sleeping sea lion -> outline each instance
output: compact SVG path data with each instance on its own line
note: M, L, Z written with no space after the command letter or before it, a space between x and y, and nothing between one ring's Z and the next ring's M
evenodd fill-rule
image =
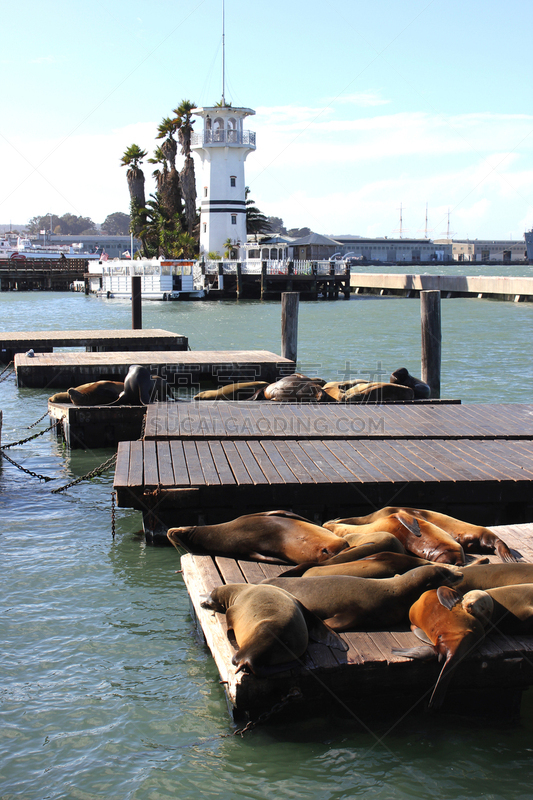
M378 532L374 534L362 535L355 534L344 537L350 546L335 556L327 559L320 563L325 566L333 566L360 560L377 553L387 552L392 553L405 554L405 550L399 540L391 534L384 532ZM299 565L284 573L285 576L296 576L304 574L310 568L316 566L316 562L307 562ZM351 544L355 541L355 545Z
M339 519L324 523L324 527L342 537L354 533L374 533L378 531L386 531L398 538L405 549L412 554L436 562L459 565L463 565L465 561L464 552L461 546L454 538L439 527L421 518L417 518L408 513L405 509L398 509L397 513L392 513L388 516L384 516L366 524L353 524L354 518Z
M266 580L262 584L278 586L287 590L336 631L355 630L388 629L406 620L410 607L424 591L443 585L453 586L460 581L460 573L444 565L432 564L414 569L402 575L384 579L362 578L341 575L287 578L280 577Z
M170 528L167 534L168 538L177 548L184 547L209 553L276 563L300 563L306 561L319 562L347 548L348 542L325 529L287 511L273 511L244 515L228 522L216 525L194 526Z
M481 642L486 634L482 621L466 611L461 604L462 595L453 589L445 586L426 592L411 606L409 617L413 632L426 643L425 647L401 649L394 649L393 652L412 658L425 658L437 656L445 661L434 688L428 704L428 708L439 708L442 704L447 689L453 674L453 668Z
M71 399L69 394L67 390L67 392L62 392L56 393L48 398L48 401L54 403L67 403L71 404Z
M382 402L396 400L406 401L414 399L415 395L412 388L398 384L383 382L367 382L369 383L356 384L345 392L344 398L346 402L354 403L359 402Z
M347 518L343 520L335 520L357 525L372 523L399 512L404 512L419 519L423 519L442 529L455 538L467 552L495 552L504 561L517 561L516 557L512 554L507 545L499 537L486 527L474 525L441 513L424 509L404 507L385 507L366 516Z
M533 630L533 584L528 583L491 588L485 591L475 590L468 592L464 595L462 603L465 610L472 613L472 608L479 608L484 596L490 598L492 606L489 615L490 625L502 633L513 634L530 634Z
M330 402L332 398L321 388L325 384L324 380L317 378L311 378L300 373L293 373L293 374L285 376L279 380L259 390L253 395L252 400L270 400L284 402Z
M390 578L421 566L433 565L432 561L394 552L381 552L356 561L352 561L345 563L329 564L333 559L309 567L303 574L307 577L326 575L346 575L364 578ZM287 573L283 573L282 577Z
M87 383L74 388L69 388L67 393L72 403L76 406L85 406L108 405L116 401L124 389L124 383L115 381L95 381L97 382Z
M228 584L214 589L201 606L226 614L228 640L238 649L232 659L237 673L245 669L259 676L273 672L271 668L282 664L286 670L305 653L310 639L346 652L348 646L340 637L284 589L272 586L243 584Z
M502 563L482 565L471 565L460 568L463 575L461 583L455 588L464 594L475 589L487 590L502 586L508 586L527 583L533 583L533 564L524 562Z
M208 390L198 393L192 400L245 400L249 399L260 389L269 385L267 381L256 381L252 382L248 382L232 383L214 390Z
M413 389L415 398L420 399L425 399L429 398L431 394L431 390L429 385L411 375L406 368L399 368L392 373L390 377L390 383L411 387Z

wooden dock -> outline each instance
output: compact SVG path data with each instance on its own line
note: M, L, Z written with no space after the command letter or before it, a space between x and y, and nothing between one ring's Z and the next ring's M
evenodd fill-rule
M120 443L115 478L118 505L143 511L147 538L157 537L168 526L221 522L245 513L286 507L318 522L335 517L365 514L373 509L392 504L430 508L484 524L525 522L533 518L533 405L446 405L342 406L335 404L306 405L247 403L203 403L178 404L177 409L149 408L149 432L143 441Z
M188 340L186 336L159 329L122 329L120 330L87 330L0 332L0 359L7 363L12 360L17 353L25 353L32 348L35 353L53 352L54 348L84 347L87 352L133 351L153 349L157 350L188 351Z
M56 403L48 400L48 412L51 422L60 421L60 425L55 429L58 436L62 436L67 446L71 449L90 449L116 447L118 442L138 439L141 435L143 422L146 412L147 406L76 406L65 403Z
M351 632L341 634L349 646L346 654L317 643L310 644L298 667L267 678L235 672L231 660L234 650L227 639L226 616L200 607L201 596L224 583L258 583L265 578L278 576L286 567L220 557L186 555L180 560L184 579L190 598L192 610L215 661L229 701L237 711L254 715L269 709L294 688L301 692L300 704L312 702L326 703L329 709L339 704L356 714L371 704L374 711L385 706L390 711L421 709L428 698L441 668L441 664L407 659L392 652L392 648L417 646L421 643L410 631L407 623L399 630ZM482 644L460 664L456 671L445 702L445 708L468 713L480 698L482 707L500 701L517 711L522 690L533 684L533 635L515 637L490 634ZM533 562L533 524L494 527L494 531L527 561ZM462 695L462 703L457 704L458 694ZM499 561L491 555L491 561Z
M186 351L182 352L142 350L133 352L110 352L37 354L33 357L18 353L15 357L15 365L17 385L32 388L67 388L98 380L123 380L131 364L139 364L148 367L152 374L156 374L165 379L168 385L176 388L208 382L217 385L240 381L263 380L273 382L283 375L295 372L295 362L265 350L207 351Z

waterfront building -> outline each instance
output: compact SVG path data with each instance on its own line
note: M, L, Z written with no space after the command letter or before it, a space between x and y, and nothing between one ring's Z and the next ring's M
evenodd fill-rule
M509 263L513 261L522 261L527 258L525 240L497 240L441 239L435 241L435 245L444 245L451 246L453 260L461 262L498 262Z
M231 256L236 259L241 259L241 250L247 241L246 216L245 177L244 163L249 153L256 149L255 132L244 130L243 123L247 116L254 115L255 111L249 108L234 108L230 105L223 104L219 106L196 108L192 113L204 120L204 130L193 132L191 140L191 149L198 154L202 163L200 237L200 257L205 256L209 253L217 253L222 256L226 247L226 243L229 239L233 245Z

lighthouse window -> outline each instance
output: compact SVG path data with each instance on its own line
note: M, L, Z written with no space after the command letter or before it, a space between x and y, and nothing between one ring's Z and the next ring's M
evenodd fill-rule
M232 187L236 187L236 176L231 176L230 179L230 186Z
M205 222L203 225L203 232L206 233L207 229L207 225Z
M237 216L235 215L231 215L231 223L232 225L236 225L237 223Z
M208 187L204 187L204 197L207 197L208 191Z

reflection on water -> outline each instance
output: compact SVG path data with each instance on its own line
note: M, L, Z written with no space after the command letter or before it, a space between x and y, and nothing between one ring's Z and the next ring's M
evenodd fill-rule
M142 800L208 797L334 798L523 797L531 796L533 701L527 691L521 721L503 725L499 719L472 719L457 708L457 716L431 717L424 714L363 720L331 714L331 708L318 704L303 719L287 718L242 738L223 736L233 731L215 664L194 631L176 550L146 547L140 535L140 514L119 508L114 541L111 534L112 471L55 496L49 491L99 465L112 451L70 452L50 433L8 453L23 466L56 479L51 484L39 483L3 460L0 467L3 660L0 772L1 798L94 800L101 797ZM469 402L530 401L532 383L530 351L533 329L532 306L479 300L447 300L442 302L444 392ZM404 367L419 375L420 347L419 303L415 300L367 298L344 303L301 303L299 333L300 368L331 378L348 372L356 377L369 370ZM280 304L254 302L144 303L142 324L186 334L195 349L261 348L279 352ZM132 322L130 304L67 294L0 294L0 325L5 330L73 328L129 328ZM26 427L45 411L46 390L18 390L11 379L0 384L0 406L4 413L3 443L30 435Z

